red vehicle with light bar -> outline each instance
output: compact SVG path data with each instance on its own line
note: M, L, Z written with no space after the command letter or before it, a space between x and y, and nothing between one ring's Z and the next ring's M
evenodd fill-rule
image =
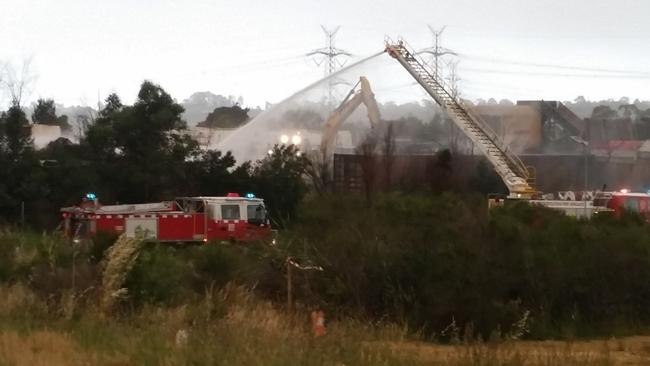
M171 201L137 204L101 205L95 195L90 192L80 205L61 209L63 217L63 227L66 235L73 238L91 237L98 232L106 232L118 234L124 233L129 237L152 241L167 242L191 242L230 241L249 242L268 239L271 235L271 229L263 200L251 194L242 197L235 193L230 193L224 197L181 197Z
M615 216L620 217L623 211L625 210L638 213L644 217L646 221L650 221L650 194L646 193L633 193L626 189L614 192L600 192L596 194L593 204L594 206L605 207L612 210Z

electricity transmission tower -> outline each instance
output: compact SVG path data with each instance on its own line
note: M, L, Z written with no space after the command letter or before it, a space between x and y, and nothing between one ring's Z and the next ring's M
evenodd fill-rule
M458 75L458 68L459 60L452 60L447 63L447 68L449 71L448 75L446 79L450 88L450 92L454 98L460 97L459 84L461 79Z
M441 65L441 61L443 56L448 55L452 55L456 56L457 53L449 49L445 48L441 46L441 36L447 26L444 26L438 30L434 29L431 25L427 25L433 36L433 43L432 47L426 48L416 53L420 54L424 54L423 53L431 55L430 66L434 71L434 75L437 79L442 72Z
M446 25L439 29L434 29L431 25L427 25L433 37L433 42L432 46L419 51L418 54L426 54L430 55L429 67L433 70L435 79L440 80L447 79L450 90L449 91L454 98L459 98L460 94L458 85L460 80L457 73L458 60L453 60L447 63L447 67L449 71L449 77L444 79L442 65L444 60L443 57L447 55L457 56L457 53L447 48L442 47L441 43L442 34L446 28ZM448 146L453 155L459 152L463 141L461 130L448 118L444 120L448 128ZM475 148L472 143L471 147L472 155Z
M467 139L463 139L461 130L450 120L446 118L446 122L448 127L448 132L449 138L448 145L453 154L458 153L461 149L462 142L469 143L471 151L470 155L474 155L474 144ZM459 83L461 79L458 75L457 69L458 69L459 60L452 60L446 63L446 67L448 71L448 75L446 78L451 96L454 98L460 99Z
M326 46L322 48L316 49L308 53L307 56L317 56L313 59L318 66L324 65L325 73L325 77L331 76L335 71L337 69L345 65L345 61L338 60L340 56L347 57L352 55L349 52L335 47L335 38L340 26L337 26L334 30L329 30L321 25L322 30L325 34L326 40ZM328 103L332 104L333 88L336 83L336 81L329 77L328 82Z

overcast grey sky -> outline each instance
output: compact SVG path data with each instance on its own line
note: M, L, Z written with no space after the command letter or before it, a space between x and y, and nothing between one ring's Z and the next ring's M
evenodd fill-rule
M18 64L25 58L32 58L32 70L38 77L28 98L49 97L66 104L96 104L98 92L102 97L113 90L129 103L133 100L143 78L158 82L179 101L194 92L208 90L218 94L243 96L247 105L262 105L266 101L275 102L321 77L324 73L304 54L325 44L320 25L341 26L336 45L356 55L350 62L382 50L384 35L402 36L419 49L431 45L427 23L435 27L448 26L443 37L443 45L460 53L461 93L468 98L516 98L572 99L579 95L594 99L629 97L650 100L650 20L650 1L640 0L552 0L503 0L481 1L457 0L334 0L234 1L212 0L119 0L103 1L81 0L1 0L0 59ZM530 63L565 67L532 66Z

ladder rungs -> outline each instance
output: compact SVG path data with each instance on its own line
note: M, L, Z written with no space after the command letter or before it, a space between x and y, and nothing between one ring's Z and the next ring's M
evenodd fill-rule
M474 119L456 97L446 90L445 85L438 74L433 73L424 66L416 56L409 51L405 46L401 45L395 48L399 56L406 63L403 63L416 78L447 113L450 118L474 141L488 154L490 159L503 177L513 178L528 177L527 172L522 172L520 167L516 164L516 157L513 157L508 151L503 149L503 145L497 136L493 136L489 129L479 121Z

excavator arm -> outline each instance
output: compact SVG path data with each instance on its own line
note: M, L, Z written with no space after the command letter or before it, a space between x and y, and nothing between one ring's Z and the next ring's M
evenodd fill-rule
M377 103L367 78L362 76L357 84L353 87L340 105L334 110L325 123L320 147L321 155L327 156L336 136L338 130L343 122L363 103L366 107L371 125L374 128L379 126L380 119L380 115Z

